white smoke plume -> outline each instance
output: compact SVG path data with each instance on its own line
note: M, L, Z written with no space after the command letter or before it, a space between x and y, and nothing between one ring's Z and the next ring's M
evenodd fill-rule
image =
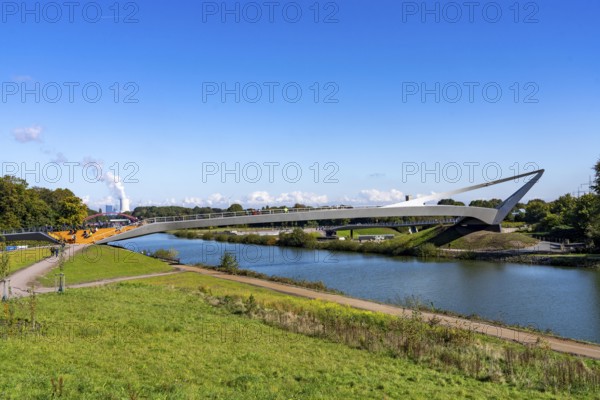
M103 180L106 184L111 192L116 198L121 200L121 212L126 211L130 211L130 199L127 197L124 186L119 176L114 175L113 173L109 171L103 176Z
M120 212L131 211L131 202L126 194L124 185L120 177L107 170L103 161L92 157L85 156L82 161L78 163L80 168L85 168L89 165L96 165L102 176L98 177L97 181L101 181L105 183L114 199L120 202L121 207ZM37 141L41 142L41 134L44 132L42 127L36 125L28 128L19 128L14 130L13 134L16 140L22 143L33 141ZM52 148L45 147L40 149L44 154L53 156L52 162L59 164L67 164L68 158L61 152L59 152ZM88 198L86 204L90 201Z

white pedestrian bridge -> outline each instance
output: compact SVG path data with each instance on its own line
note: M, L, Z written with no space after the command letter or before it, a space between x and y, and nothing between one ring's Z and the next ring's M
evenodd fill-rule
M152 218L144 220L134 229L95 238L95 243L100 244L174 230L243 225L283 223L310 221L397 217L453 217L457 224L466 225L479 225L498 226L523 197L543 175L544 169L442 193L425 196L399 203L383 206L353 207L323 207L300 209L274 209L251 212L229 212L194 215ZM521 187L496 208L429 204L459 194L511 181L517 181L522 179L526 182ZM41 240L56 241L50 235L41 231L14 231L1 234L8 240Z

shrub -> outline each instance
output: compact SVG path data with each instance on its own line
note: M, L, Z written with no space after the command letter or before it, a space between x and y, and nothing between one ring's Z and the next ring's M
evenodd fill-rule
M434 244L430 243L424 243L424 244L420 246L417 248L417 252L418 256L426 258L429 257L437 257L438 255L438 250L436 246Z
M167 260L174 261L178 261L178 252L174 249L159 249L153 252L148 252L152 257Z
M226 272L234 274L238 271L239 271L239 264L236 258L232 253L226 252L225 252L221 258L220 260L219 269L220 269Z
M306 233L300 228L295 228L290 234L280 233L279 238L279 244L283 246L312 248L316 246L316 239L313 235Z

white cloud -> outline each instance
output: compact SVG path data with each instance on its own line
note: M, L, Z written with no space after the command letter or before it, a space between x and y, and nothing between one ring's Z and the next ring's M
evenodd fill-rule
M291 206L298 203L314 206L319 205L324 205L328 203L328 197L325 195L295 191L297 192L283 193L274 196L265 191L257 191L241 198L229 196L219 193L214 193L206 197L186 197L181 200L173 198L169 198L159 201L146 200L140 201L135 201L135 206L180 206L192 208L197 206L203 207L227 208L230 204L240 203L244 208L260 207L269 205L273 206L286 205ZM102 201L93 203L101 205Z
M391 189L390 191L382 191L375 189L368 189L366 190L361 190L359 193L360 198L364 201L370 202L374 204L377 203L381 203L397 201L401 201L405 199L404 193L400 191L395 189Z
M275 198L265 191L257 191L252 193L246 197L246 201L249 205L253 206L275 204Z
M186 197L182 202L184 206L189 207L195 207L197 206L202 207L203 205L204 200L200 198L194 197Z
M219 193L215 193L210 195L206 198L192 197L188 197L184 198L181 202L176 202L172 199L174 203L171 205L178 205L186 207L222 207L227 206L231 203L240 202L237 200L233 200L232 198L228 198L224 195Z
M328 199L327 195L319 195L319 194L294 191L295 192L281 194L277 199L277 203L284 203L288 204L295 203L299 203L309 205L323 205L327 203Z
M41 137L43 130L42 126L34 125L35 126L13 129L13 135L16 140L21 143L25 143L34 141L41 142Z
M293 205L297 203L308 205L323 205L327 203L328 199L327 195L323 195L312 193L296 191L288 193L282 193L278 195L272 195L265 191L258 191L252 193L245 198L243 203L254 207L270 205Z
M227 205L230 203L234 203L239 202L239 201L228 198L222 194L218 193L213 193L215 194L210 195L206 201L206 205L209 206L219 206L217 205L223 206Z
M214 193L204 197L196 197L192 196L181 199L167 198L160 201L146 200L134 201L134 206L179 206L191 208L196 207L203 207L226 208L232 204L239 203L245 208L260 208L264 206L292 206L297 203L309 206L338 205L342 204L349 205L384 205L405 200L404 192L394 189L384 191L376 189L361 190L356 196L345 196L332 199L324 194L298 191L273 194L266 191L257 191L238 197L228 196L221 193ZM92 203L97 208L114 202L112 196Z

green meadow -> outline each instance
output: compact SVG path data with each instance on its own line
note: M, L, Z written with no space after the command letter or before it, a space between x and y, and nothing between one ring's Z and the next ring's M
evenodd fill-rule
M12 251L8 253L10 262L9 267L9 273L13 273L24 268L50 257L50 249L45 247L39 247L41 248L36 248L21 250Z
M0 315L1 399L291 399L372 399L420 398L425 399L486 398L537 399L596 398L600 385L600 363L552 352L541 343L528 347L423 320L417 310L411 317L397 317L359 310L333 303L290 296L279 292L195 273L188 272L135 280L93 288L69 289L63 294L52 293L4 302ZM67 261L63 268L69 284L173 271L172 267L164 262L122 249L105 246L90 246ZM57 272L55 268L39 280L43 284L52 285ZM422 239L432 233L424 232L412 238Z
M173 271L173 268L161 261L147 257L142 254L123 249L113 247L92 245L75 254L74 256L66 261L64 265L64 272L66 279L68 285L91 282L106 279L110 279ZM55 283L55 277L59 270L57 266L38 279L39 284L43 286L53 286Z
M5 319L0 351L3 373L0 382L0 391L2 399L47 399L56 397L74 399L263 399L307 398L312 399L420 398L443 399L468 398L567 398L567 395L547 393L468 378L455 373L442 372L419 365L409 359L391 356L383 352L371 352L331 341L286 331L212 305L189 288L198 284L197 275L186 274L168 279L123 283L100 288L74 289L63 295L54 294L39 296L36 300L36 329L29 329L30 300L23 300L21 304L11 304L15 330ZM202 277L201 284L212 283Z

